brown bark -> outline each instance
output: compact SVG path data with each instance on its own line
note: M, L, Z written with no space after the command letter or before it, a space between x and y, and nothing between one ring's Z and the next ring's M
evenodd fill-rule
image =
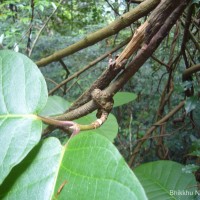
M49 95L53 94L56 90L62 86L76 77L77 77L84 72L89 69L93 66L97 64L99 62L107 57L111 54L115 52L121 48L122 47L126 45L130 40L130 38L128 39L127 40L123 42L119 45L110 51L101 56L93 61L88 65L83 68L75 73L71 76L66 79L59 84L49 92ZM82 97L81 99L83 99Z
M160 19L159 23L161 27L160 30L156 33L154 33L154 37L152 34L152 39L149 41L149 36L148 39L149 42L148 45L144 44L143 46L131 63L130 63L120 76L119 76L117 80L110 85L106 90L111 93L115 94L139 69L152 54L166 36L184 9L187 4L186 1L179 1L179 3L177 7L174 11L169 7L170 11L172 12L170 16L168 16L162 15L163 10L158 10L158 6L155 10L156 10L161 13L159 14L166 18L160 18ZM157 29L153 29L155 30L150 32L152 33L158 29L158 25ZM161 26L161 22L164 24ZM164 3L168 1L163 1Z
M73 110L82 105L90 100L91 100L91 93L95 88L104 89L108 86L113 79L118 75L121 70L123 64L132 54L138 50L141 45L143 41L145 29L147 27L148 23L147 21L138 28L140 29L137 29L131 40L126 47L119 56L114 63L112 67L111 64L104 72L92 85L92 86L77 99L70 108L69 111Z
M200 64L198 64L193 66L192 66L184 71L182 76L183 80L184 81L194 73L198 72L199 70L200 72Z
M171 8L175 8L179 3L179 1L178 1L167 0L162 3L160 3L157 7L152 13L147 21L138 28L133 36L133 37L129 43L123 51L116 60L115 66L113 68L109 67L102 75L102 76L97 79L88 90L79 97L73 104L67 112L70 111L74 110L86 103L90 100L91 100L91 93L95 88L104 89L108 86L113 79L120 73L121 69L120 67L122 62L124 61L130 57L133 53L137 51L142 44L143 42L144 36L145 38L145 42L148 43L150 38L154 37L153 36L159 29L163 24L163 23L168 17L171 13L173 9ZM129 78L122 78L125 80L129 80L131 76L136 72L138 71L142 64L137 64L137 62L141 62L146 61L143 55L139 55L141 56L136 56L136 57L132 63L134 63L134 65L133 70L134 70L133 74L131 73L131 69L127 69L127 71L129 70L129 73L125 72ZM146 56L148 57L153 51L150 44L149 47L149 53L151 53ZM120 89L119 83L118 82L115 86ZM114 94L117 91L108 91ZM109 86L109 88L114 87L114 85L115 84L112 84L113 86ZM131 68L129 63L127 68ZM163 32L164 35L168 32ZM153 25L156 24L155 26Z
M113 96L116 92L120 90L123 86L138 70L144 63L152 54L166 36L179 17L183 11L187 4L187 0L178 0L174 5L175 5L173 11L170 6L171 13L170 16L162 15L163 10L160 10L156 9L162 16L160 23L160 29L158 32L158 25L157 28L152 32L155 32L148 44L149 45L145 44L143 46L131 63L129 63L127 67L122 73L105 91ZM78 118L85 115L86 114L93 111L97 108L99 108L99 106L94 104L96 103L92 100L85 104L85 109L83 104L81 107L64 114L58 117L58 119L73 119ZM161 4L163 3L163 4L169 1L174 2L171 0L165 0L167 1L162 1ZM86 111L84 114L84 110ZM153 25L153 20L152 23Z
M48 64L59 60L78 51L83 49L96 43L108 37L117 33L124 28L129 26L134 22L147 14L156 7L160 0L146 0L146 1L140 4L135 8L129 12L123 15L113 22L106 27L103 28L95 32L90 34L87 36L82 40L74 44L73 44L66 48L58 51L51 55L36 62L39 68Z

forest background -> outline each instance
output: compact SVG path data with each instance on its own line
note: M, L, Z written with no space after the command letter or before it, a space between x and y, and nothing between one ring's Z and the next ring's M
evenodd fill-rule
M159 170L162 176L160 180L164 182L164 175L169 176L170 170L166 170L165 166L171 165L177 169L177 174L184 172L191 175L197 189L200 179L200 104L199 100L200 94L200 47L199 43L200 39L199 29L200 23L200 0L174 2L169 0L162 1L156 0L101 0L97 1L91 0L49 1L43 0L19 1L1 1L0 10L0 41L1 49L8 49L25 54L37 65L45 78L49 95L46 107L40 112L38 116L51 116L51 119L59 121L72 120L79 124L80 134L95 133L107 138L110 142L114 144L131 169L136 169L135 173L142 185L149 199L157 199L151 193L152 189L146 188L147 180L143 180L139 173L144 174L145 168L144 162L150 165L145 166L151 179ZM40 119L48 125L42 131L42 140L52 137L58 138L62 146L69 142L71 131L62 125L56 124ZM65 186L65 182L61 181L57 184L54 194L54 198L62 198L62 190ZM10 191L16 191L11 187L2 195L6 198ZM162 187L171 189L173 180ZM8 184L4 181L0 191ZM182 173L183 183L186 178ZM191 195L199 197L199 193ZM98 152L93 152L96 157Z

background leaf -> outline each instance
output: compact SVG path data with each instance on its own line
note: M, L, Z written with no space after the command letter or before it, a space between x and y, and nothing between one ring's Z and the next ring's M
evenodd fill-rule
M38 142L39 142L42 129L42 122L38 120L33 114L40 112L46 103L47 99L47 89L45 81L41 73L38 68L30 59L23 55L12 51L4 50L6 51L0 51L0 184L1 184L12 168L19 163Z
M186 114L187 114L196 108L196 106L198 102L198 101L196 97L190 97L188 98L187 98L185 102L185 106Z
M70 105L70 103L63 98L55 95L53 96L49 96L45 107L44 108L40 113L41 116L52 116L64 113Z
M137 176L145 190L146 193L149 200L173 199L182 200L187 200L194 199L195 191L197 191L195 178L193 174L190 174L184 173L182 169L184 166L175 162L169 161L155 161L157 162L152 162L145 164L143 164L135 169L134 172L136 176ZM184 191L193 192L194 195L172 195L174 191L178 192L179 191ZM171 191L171 195L170 194Z
M110 140L112 143L118 132L118 124L116 119L114 115L110 114L109 114L108 118L104 124L101 127L94 130L88 131L86 132L94 132L104 136ZM76 120L74 120L78 123L83 124L89 124L96 120L96 113L92 112L94 113L92 113L88 115L83 117Z
M28 199L49 200L51 199L53 190L55 185L55 181L56 177L62 150L62 146L60 144L59 140L55 138L49 138L39 143L28 155L20 164L13 168L12 172L8 176L0 187L0 199L2 200L6 199L7 200L16 200L14 199L24 200Z
M114 107L117 107L128 103L136 99L137 97L138 96L134 93L126 92L118 92L114 97Z
M71 200L77 199L86 200L103 200L101 199L114 200L118 199L123 200L128 200L132 199L139 200L143 200L147 199L143 189L139 182L133 173L127 165L122 157L112 143L104 137L98 134L90 132L83 132L71 139L66 147L58 177L54 193L54 197L59 197L60 200L64 199ZM58 194L59 189L62 188L62 191Z
M195 173L199 168L200 170L200 166L193 164L187 164L189 165L185 165L182 169L183 172L188 173Z

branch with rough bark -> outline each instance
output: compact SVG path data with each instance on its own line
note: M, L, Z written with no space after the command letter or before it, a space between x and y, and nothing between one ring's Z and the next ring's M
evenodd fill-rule
M147 40L144 40L148 43L143 44L142 48L140 50L133 60L128 65L125 70L121 73L117 79L105 89L106 92L111 94L112 96L122 88L127 82L140 68L145 62L152 54L157 48L162 41L166 36L179 17L182 13L187 4L187 1L177 1L173 4L173 0L167 0L160 3L163 4L171 2L174 6L173 12L172 10L172 6L168 6L168 10L169 9L171 14L169 15L168 16L165 12L163 15L163 10L160 9L162 7L166 9L166 6L162 5L160 5L158 10L157 7L150 17L151 21L149 24L149 27L152 27L152 30L148 28L148 32L150 31L152 38L147 37ZM57 119L66 119L70 120L78 118L90 113L96 109L101 108L96 104L94 100L90 100L90 101L84 104L77 108L57 117ZM157 22L156 29L153 25L155 24L153 18ZM151 16L153 16L158 16L155 18Z
M89 69L93 66L97 64L99 62L107 57L111 54L115 52L124 46L129 42L130 38L129 38L123 42L116 47L111 50L103 55L99 57L93 61L88 65L82 68L82 69L75 73L74 74L63 81L50 91L49 90L49 95L53 94L55 91L68 82L77 77L84 72Z
M192 75L192 74L200 71L200 64L198 64L193 66L192 66L184 71L182 77L184 82L184 80L185 80Z
M146 22L140 26L136 31L131 40L126 47L118 57L117 59L110 63L106 70L104 72L92 85L92 86L77 99L70 108L69 111L70 111L74 110L91 100L91 92L96 88L98 88L102 90L106 88L117 75L121 72L127 61L133 53L135 53L140 47L143 41L145 30L148 24L148 22Z
M87 36L82 40L74 44L73 44L66 48L58 51L51 55L36 62L38 66L38 67L42 67L53 62L58 61L63 58L74 53L94 44L104 39L117 33L124 28L129 26L134 22L142 17L146 15L157 6L160 1L161 0L146 0L146 1L140 4L129 12L121 16L116 20L107 26L95 32L90 34Z

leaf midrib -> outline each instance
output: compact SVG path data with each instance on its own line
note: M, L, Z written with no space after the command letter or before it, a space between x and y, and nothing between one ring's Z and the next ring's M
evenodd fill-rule
M39 119L37 115L31 114L2 114L4 115L0 115L0 119L11 118L26 118L38 120Z

